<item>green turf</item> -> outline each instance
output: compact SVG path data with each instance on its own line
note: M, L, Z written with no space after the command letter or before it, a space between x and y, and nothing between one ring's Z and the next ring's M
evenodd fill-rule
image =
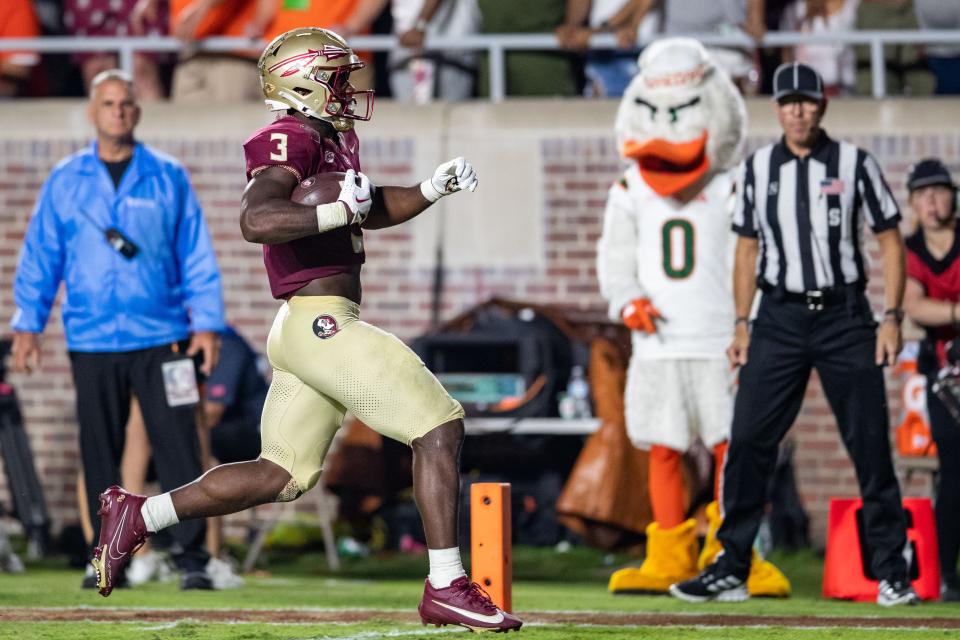
M248 577L247 588L220 592L181 593L175 584L154 583L133 589L117 590L108 598L80 589L80 571L64 569L62 563L48 562L21 575L0 574L0 606L212 608L275 608L286 607L331 608L412 609L420 599L426 558L399 555L362 559L347 559L339 575L328 571L322 553L295 555L273 553L268 577ZM960 606L932 603L917 607L882 608L873 604L823 600L820 596L822 562L811 552L775 556L771 559L791 578L795 594L789 599L755 599L739 604L706 603L695 607L672 598L608 594L605 581L613 570L631 560L624 556L610 556L587 549L576 549L565 554L542 548L518 548L515 552L514 608L518 611L551 611L688 612L772 615L819 615L921 617L960 616Z
M476 637L461 629L425 629L421 626L377 622L341 625L200 624L189 620L173 624L135 623L124 624L28 623L5 624L0 629L8 638L47 640L109 640L125 638L148 640L297 640L348 639L365 640L399 638L406 640L437 640L450 637L465 639ZM575 627L568 625L540 625L524 628L518 635L492 636L506 640L592 640L597 638L615 640L818 640L828 637L832 640L883 640L891 637L891 631L880 629L788 629L765 627L595 627ZM952 636L944 631L931 630L897 630L896 640L946 640Z
M66 569L64 562L57 559L29 566L23 575L0 574L0 616L4 607L74 608L81 607L188 609L207 611L218 609L345 608L396 610L412 614L421 594L426 558L397 555L363 559L345 559L341 573L330 573L320 553L293 554L270 551L267 576L248 576L246 588L219 592L179 592L176 583L155 583L134 589L118 590L105 599L92 590L80 590L81 571ZM519 613L539 611L588 611L628 613L683 612L748 615L892 617L960 617L960 606L932 603L916 607L881 608L873 604L826 601L819 597L822 561L809 551L771 558L793 579L794 597L782 600L753 599L745 603L690 605L668 597L612 596L605 589L610 572L632 560L624 556L612 556L582 548L563 553L541 548L515 549L514 609ZM398 622L373 622L345 625L323 624L277 626L260 623L204 624L187 621L174 625L159 623L58 623L37 621L26 623L0 622L0 638L54 638L58 640L95 637L99 640L119 638L376 638L380 637L437 638L435 630ZM960 637L959 631L843 629L709 628L611 628L567 625L534 626L525 629L522 638L695 638L702 639L725 638L831 638L835 640L870 638L939 638ZM450 628L439 635L459 632Z

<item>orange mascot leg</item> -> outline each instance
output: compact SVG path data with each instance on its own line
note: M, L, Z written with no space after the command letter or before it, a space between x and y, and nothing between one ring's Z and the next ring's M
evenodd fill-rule
M666 447L653 445L651 449L649 459L649 490L654 520L647 528L646 558L639 568L630 567L618 570L611 577L608 588L612 593L665 593L671 584L688 579L696 574L698 544L694 519L684 520L684 488L681 470L681 453Z
M652 445L649 456L649 492L654 521L663 529L670 529L684 522L684 491L681 467L681 453L670 448L658 445Z
M723 470L728 445L727 440L717 444L713 447L713 451L715 460L715 484L714 501L720 501Z

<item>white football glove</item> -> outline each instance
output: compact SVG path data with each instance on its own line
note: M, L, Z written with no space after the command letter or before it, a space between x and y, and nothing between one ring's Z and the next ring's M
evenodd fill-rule
M362 224L369 213L372 203L372 191L369 178L361 172L356 172L351 169L345 173L338 199L346 207L351 218L347 224Z
M475 171L471 164L462 157L458 157L442 164L437 167L432 178L422 182L420 186L421 192L428 201L435 202L441 198L461 190L466 189L472 192L476 190L478 183L478 179Z

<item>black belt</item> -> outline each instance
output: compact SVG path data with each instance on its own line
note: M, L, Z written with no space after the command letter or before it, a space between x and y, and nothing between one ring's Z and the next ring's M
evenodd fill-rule
M775 300L782 302L788 302L804 304L812 311L819 311L827 307L847 302L851 294L863 292L863 287L859 285L853 285L806 291L801 293L777 290L777 288L766 283L760 285L761 290L768 294Z

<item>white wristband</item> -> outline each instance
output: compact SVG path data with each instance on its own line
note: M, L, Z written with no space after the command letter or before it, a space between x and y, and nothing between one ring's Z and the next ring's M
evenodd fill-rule
M421 192L425 199L432 203L434 203L440 199L444 194L438 191L433 185L431 179L428 179L421 182L420 187Z
M319 233L323 233L338 228L348 225L347 208L341 201L331 203L316 205L316 211Z

